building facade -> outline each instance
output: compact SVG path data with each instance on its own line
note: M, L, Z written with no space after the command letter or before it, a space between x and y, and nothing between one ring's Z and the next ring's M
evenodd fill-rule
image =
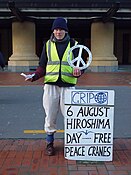
M122 0L118 1L108 0L100 0L102 1L94 0L63 0L28 0L30 1L20 0L10 1L4 0L0 0L0 49L2 52L9 70L14 72L19 71L29 71L33 70L38 66L39 60L40 55L42 50L43 44L50 36L51 32L51 27L53 20L57 17L63 17L67 18L69 31L70 36L78 40L82 44L88 47L91 51L93 56L93 60L89 68L90 71L100 72L104 72L117 71L119 65L131 65L131 4L130 0Z

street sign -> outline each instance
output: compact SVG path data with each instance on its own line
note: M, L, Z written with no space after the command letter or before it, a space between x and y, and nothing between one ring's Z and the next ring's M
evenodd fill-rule
M101 161L112 161L113 149L113 134L114 112L114 91L112 90L80 90L76 89L78 90L67 90L65 96L65 132L65 141L64 154L66 159L73 160L80 160Z

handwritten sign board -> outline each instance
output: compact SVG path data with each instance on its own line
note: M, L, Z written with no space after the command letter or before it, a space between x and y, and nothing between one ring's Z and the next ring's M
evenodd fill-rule
M113 132L114 110L114 91L112 90L78 90L73 89L75 90L67 90L65 96L65 141L64 154L66 159L73 160L80 160L101 161L112 161L113 147Z

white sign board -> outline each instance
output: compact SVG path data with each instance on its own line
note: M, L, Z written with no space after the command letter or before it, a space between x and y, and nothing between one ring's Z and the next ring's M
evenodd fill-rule
M80 160L101 161L112 161L113 147L113 132L114 110L114 91L112 90L78 90L73 89L75 90L67 90L65 96L65 141L64 154L66 159L75 160Z

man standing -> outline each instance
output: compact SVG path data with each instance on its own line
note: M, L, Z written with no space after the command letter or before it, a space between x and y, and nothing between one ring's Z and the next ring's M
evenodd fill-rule
M0 65L2 69L3 71L5 67L5 63L3 55L0 51Z
M59 110L60 108L63 113L64 103L64 93L66 90L75 86L77 82L77 78L84 72L79 69L80 68L73 68L68 64L67 60L67 56L69 49L73 46L77 44L77 42L73 39L71 39L68 33L67 21L63 18L59 17L54 20L52 27L52 33L50 38L43 47L42 53L40 59L39 66L35 72L34 75L29 81L35 81L44 76L44 85L43 106L45 110L46 115L45 120L45 130L47 135L46 137L47 145L46 150L46 154L50 156L54 155L55 151L54 146L54 134L56 131L56 121Z

